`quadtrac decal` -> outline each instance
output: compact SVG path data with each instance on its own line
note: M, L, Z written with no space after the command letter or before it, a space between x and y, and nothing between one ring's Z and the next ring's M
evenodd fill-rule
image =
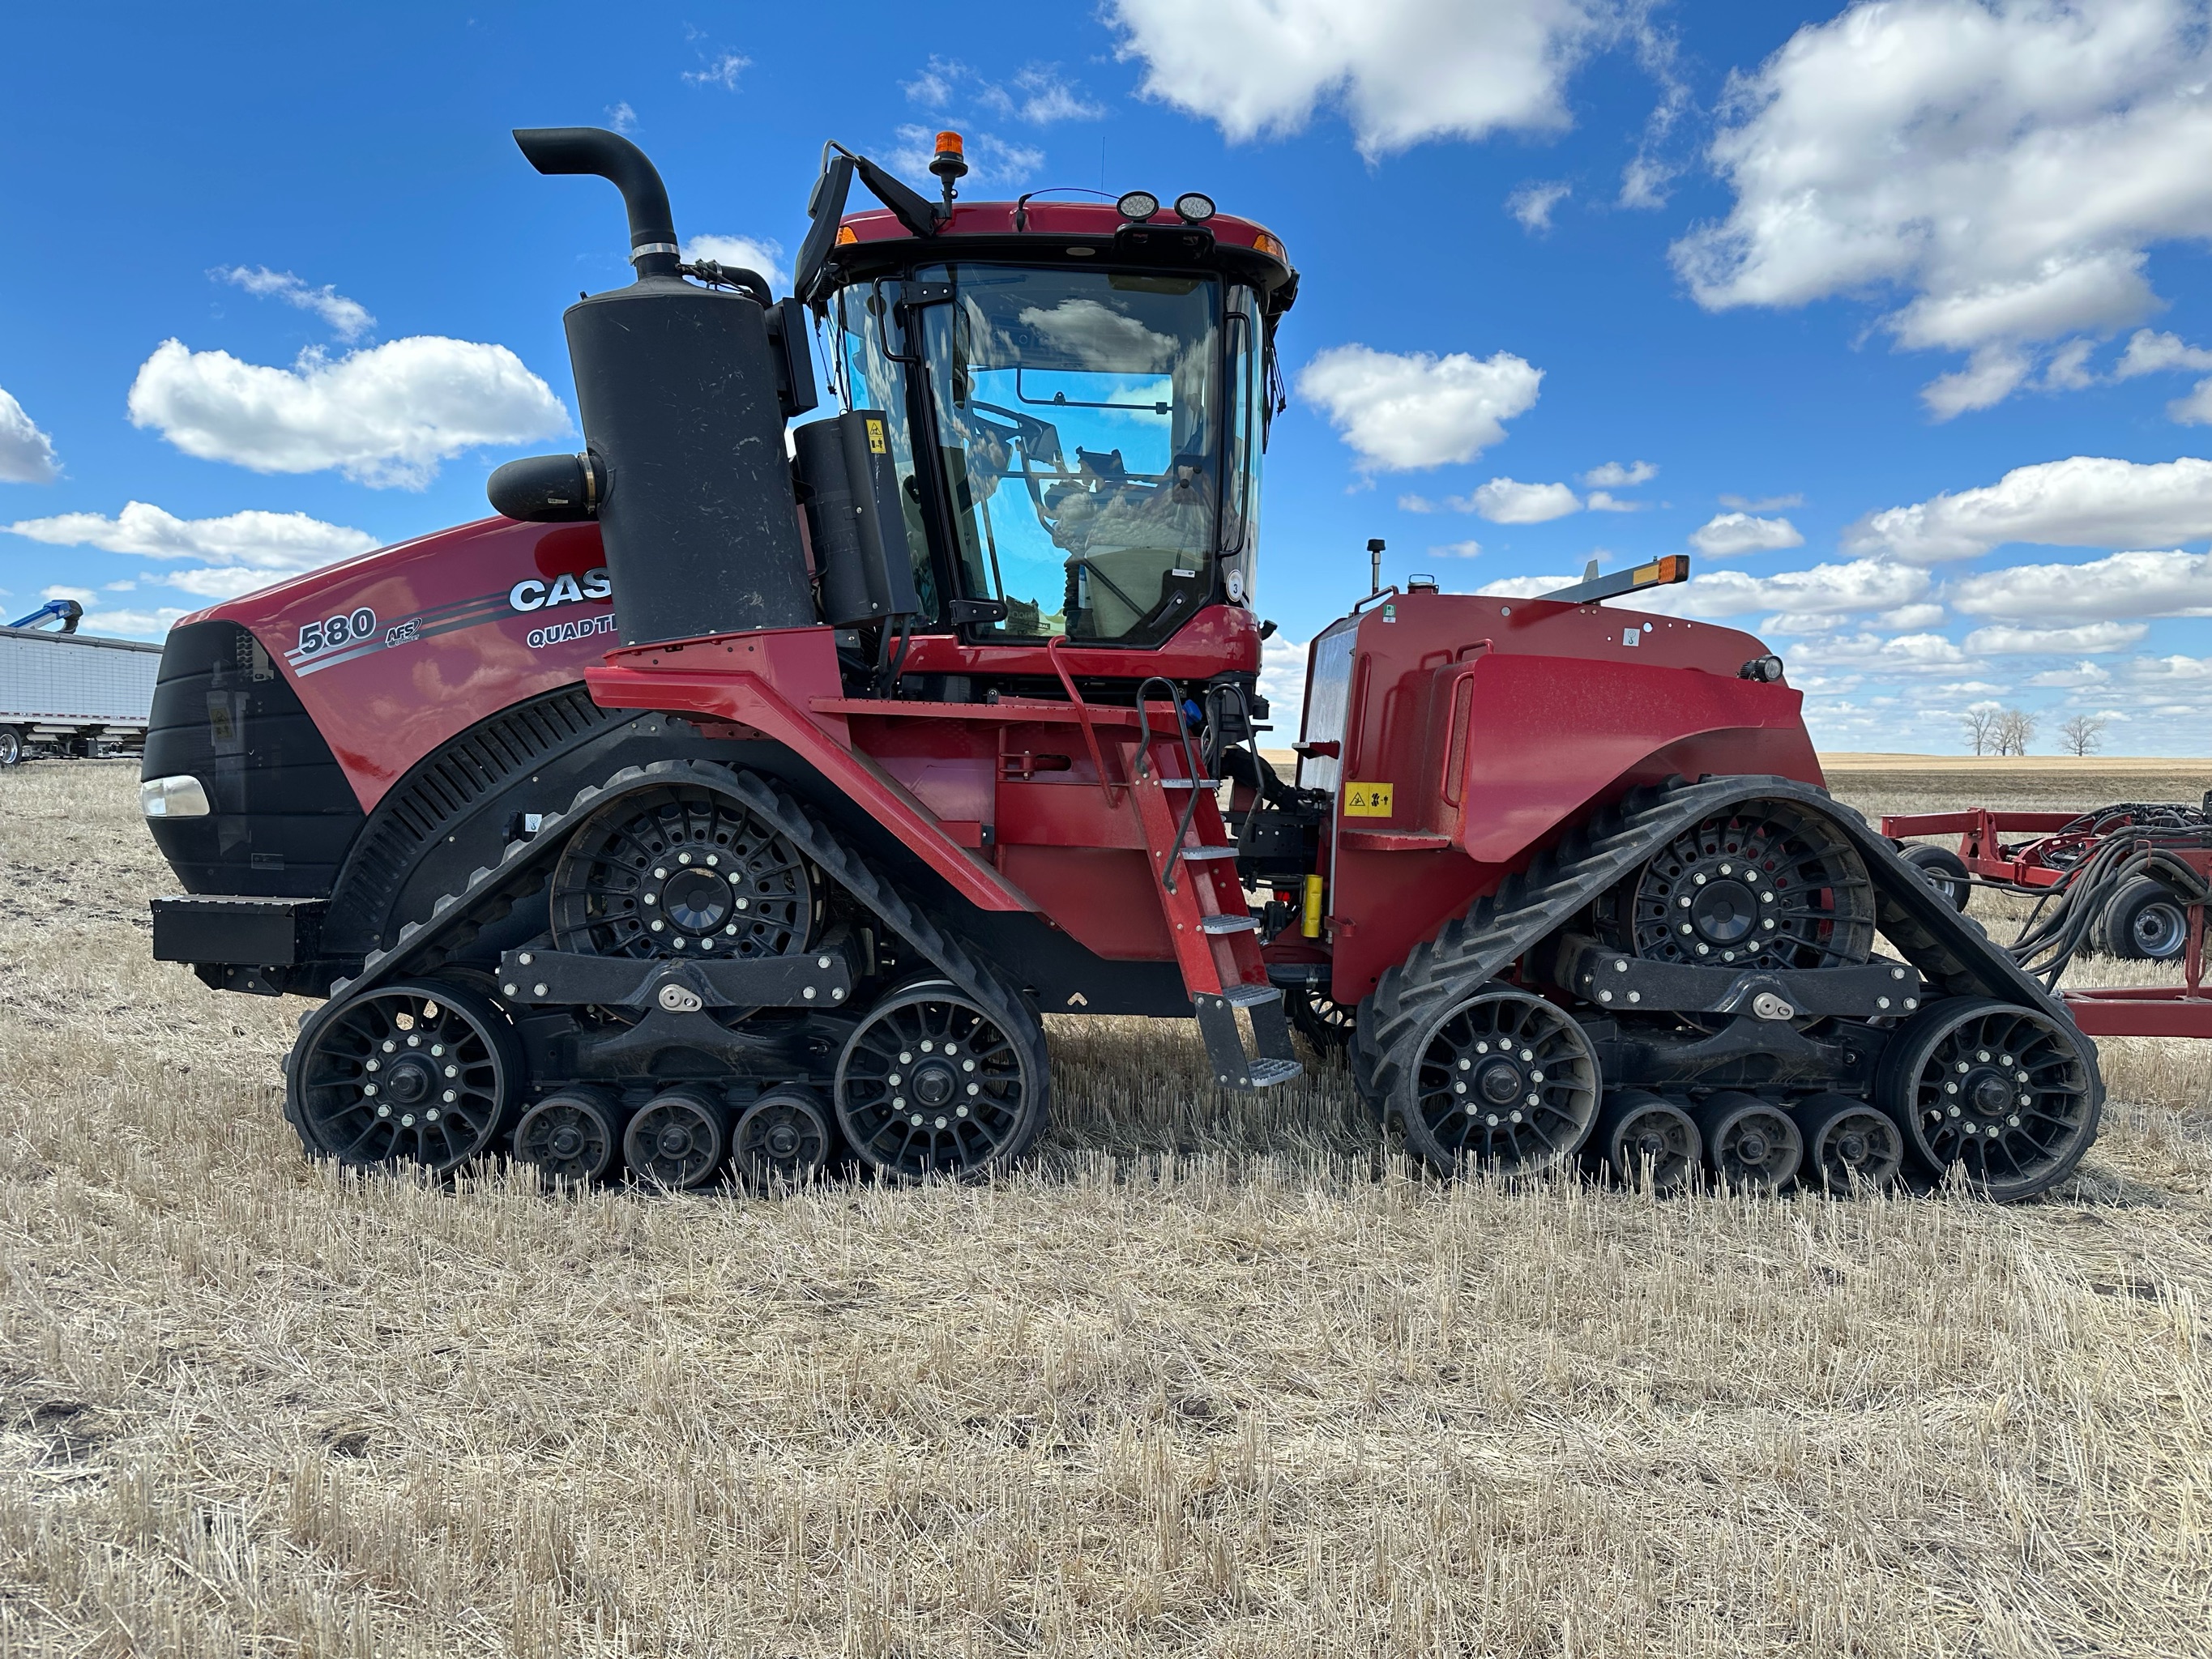
M608 569L599 566L583 573L523 580L505 591L450 602L399 617L382 618L368 605L343 610L302 625L296 646L284 653L295 673L305 676L380 652L520 614L531 614L572 604L605 604L612 595ZM532 629L526 641L532 649L617 631L611 611Z

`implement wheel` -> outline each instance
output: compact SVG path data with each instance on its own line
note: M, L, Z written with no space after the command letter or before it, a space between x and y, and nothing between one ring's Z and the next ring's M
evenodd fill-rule
M1957 1165L1969 1185L1997 1201L2014 1201L2040 1194L2070 1173L2095 1135L2103 1097L2092 1049L2076 1030L2039 1010L1984 998L1955 998L1930 1004L1896 1031L1876 1073L1875 1102L1906 1129L1917 1161L1938 1176Z
M524 1064L513 1026L489 1000L475 993L433 981L390 985L325 1006L302 1033L288 1065L288 1110L311 1152L349 1164L421 1167L442 1175L483 1154L507 1126L522 1087Z
M837 1066L834 1104L838 1125L858 1155L874 1170L895 1179L918 1180L934 1175L964 1176L995 1173L1020 1155L1043 1125L1047 1103L1042 1031L1030 1014L1028 1030L1009 1032L948 981L933 981L895 993L869 1012L848 1040Z
M1416 1034L1390 1091L1385 1110L1401 1124L1407 1145L1438 1170L1454 1174L1474 1164L1510 1174L1541 1174L1577 1153L1597 1121L1601 1077L1595 1051L1579 1024L1541 996L1495 986L1452 1006Z
M2183 904L2166 885L2153 877L2137 876L2122 885L2108 903L2099 923L2100 939L2107 953L2120 958L2164 962L2179 960L2185 952L2188 934L2187 913Z
M1905 848L1901 854L1904 862L1915 867L1924 881L1961 914L1967 910L1972 891L1971 873L1956 852L1937 846L1921 844Z

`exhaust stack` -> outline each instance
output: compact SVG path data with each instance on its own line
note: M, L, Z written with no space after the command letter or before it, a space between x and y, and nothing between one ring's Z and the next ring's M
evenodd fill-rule
M593 492L623 645L647 644L713 634L813 625L817 618L784 440L779 349L770 342L767 312L757 295L699 287L681 279L678 242L662 179L645 154L621 135L590 127L516 130L517 146L540 173L603 176L621 189L627 209L635 281L574 303L563 315L588 459L547 458L547 475L500 477L495 507L538 507L528 517L581 515L568 497L569 483Z

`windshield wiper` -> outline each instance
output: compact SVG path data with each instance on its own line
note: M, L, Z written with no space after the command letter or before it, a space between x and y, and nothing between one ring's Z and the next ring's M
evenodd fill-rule
M1018 401L1034 405L1062 408L1079 408L1146 411L1164 416L1171 412L1171 403L1166 400L1146 403L1136 402L1097 401L1069 398L1064 392L1056 392L1050 398L1030 398L1023 388L1022 379L1024 370L1018 366L1015 371L1015 390Z

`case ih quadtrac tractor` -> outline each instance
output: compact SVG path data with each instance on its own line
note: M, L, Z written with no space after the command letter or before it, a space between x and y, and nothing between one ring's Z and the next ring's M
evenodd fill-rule
M797 1181L839 1159L896 1178L991 1172L1021 1157L1048 1118L1045 1012L1194 1017L1219 1085L1258 1090L1298 1073L1292 1036L1349 1047L1348 1083L1430 1164L1538 1172L1581 1155L1654 1182L1870 1184L1949 1171L2003 1199L2037 1194L2071 1170L2094 1135L2102 1097L2094 1052L2062 1006L1828 795L1781 663L1746 633L1601 603L1686 573L1676 559L1533 600L1385 590L1313 641L1294 781L1261 759L1260 471L1295 275L1278 238L1206 199L956 201L959 140L940 138L935 201L836 145L827 149L790 298L746 270L683 263L660 178L624 138L565 128L516 134L540 172L602 175L625 197L636 279L566 313L586 450L503 466L489 484L498 517L381 550L195 616L169 635L144 763L150 827L188 893L155 905L155 952L228 990L318 996L287 1064L287 1112L313 1155L440 1170L507 1155L569 1179ZM811 336L830 368L836 410L819 412ZM855 178L882 207L847 214Z

